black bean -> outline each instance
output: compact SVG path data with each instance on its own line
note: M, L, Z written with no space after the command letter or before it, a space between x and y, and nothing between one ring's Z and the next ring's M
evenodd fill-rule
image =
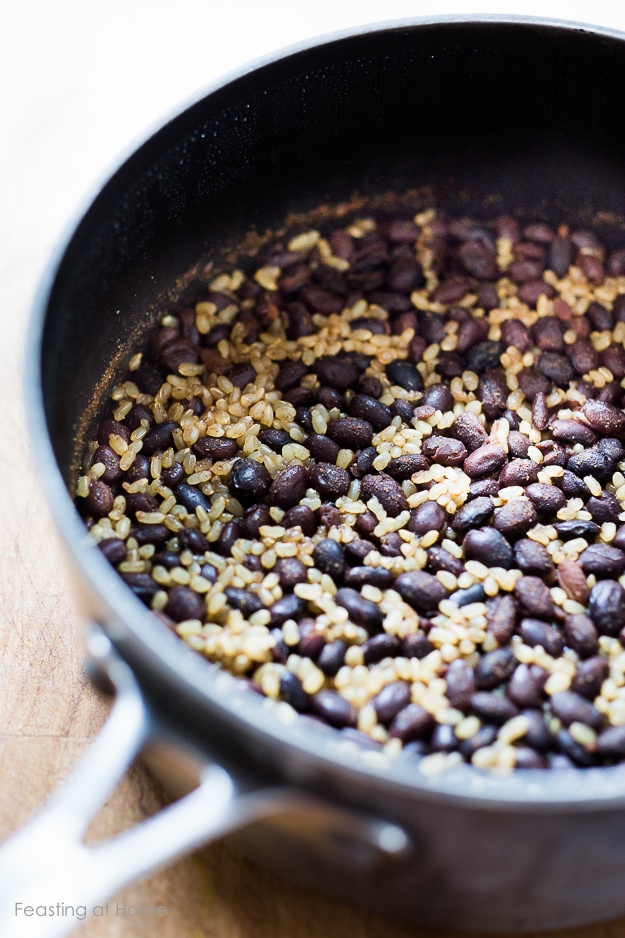
M571 685L571 690L593 701L600 693L603 682L609 675L609 665L606 660L597 656L588 658L578 664L576 672Z
M450 572L457 577L461 575L464 570L464 565L461 560L455 557L447 550L439 546L433 546L427 550L428 562L428 567L435 573L442 571Z
M554 603L549 589L541 578L534 576L524 576L515 584L514 595L524 614L531 618L550 620L554 613Z
M377 549L375 544L371 541L360 538L356 538L345 545L346 562L351 563L361 563L372 551Z
M587 752L585 748L575 740L566 729L560 729L555 736L555 742L561 752L568 757L571 763L576 766L584 768L592 766L594 762L593 756ZM551 766L555 767L552 761Z
M147 433L142 442L142 453L147 456L151 456L160 451L163 451L173 445L173 431L179 429L179 425L173 421L166 421L155 426Z
M554 657L561 656L564 646L564 642L561 634L558 629L538 619L526 618L521 621L518 630L523 642L531 647L539 645L543 647L546 652Z
M625 625L625 590L617 580L601 580L591 588L588 606L588 613L600 635L616 636Z
M121 575L123 580L126 584L141 601L148 605L159 589L158 585L148 573L122 573ZM166 613L172 618L171 613ZM181 616L181 619L186 618L186 616Z
M349 416L367 422L372 426L374 431L378 432L389 426L393 417L389 407L374 398L363 393L354 396L349 407Z
M501 356L505 351L505 347L504 343L490 340L486 340L476 344L468 350L465 357L467 368L479 375L486 370L490 368L495 368L499 366Z
M568 470L583 478L587 475L591 475L600 482L606 482L610 480L615 466L614 460L595 446L588 449L582 452L573 454L568 460L567 465Z
M380 381L376 378L372 376L365 376L360 379L358 387L360 394L377 400L383 394L383 387ZM389 422L392 415L389 408ZM363 416L358 414L352 414L352 416ZM374 423L371 420L369 422ZM365 417L364 419L369 419Z
M254 593L247 589L232 587L226 587L224 590L229 605L233 608L239 610L246 619L264 607L260 598Z
M437 609L439 602L448 597L448 592L442 584L432 575L421 571L409 571L399 575L396 579L393 587L407 603L421 613L431 612Z
M579 563L586 575L593 574L599 578L606 579L619 577L625 570L625 553L609 545L600 543L591 545L585 549L579 558Z
M475 669L475 685L480 690L491 690L497 687L511 675L517 665L517 660L512 650L508 645L485 654L477 663Z
M93 464L100 463L105 466L105 470L100 477L103 482L108 483L114 482L122 476L122 471L119 464L119 457L109 445L101 445L95 451L93 455Z
M447 724L437 724L433 730L430 742L430 751L437 752L452 752L458 749L459 741L455 734L454 728Z
M407 454L391 459L386 468L386 472L392 477L398 481L403 481L411 478L414 473L423 471L429 469L429 462L425 456L418 454Z
M178 536L181 550L190 550L194 556L201 556L207 551L211 549L210 543L200 530L193 528L185 528L179 532Z
M408 401L401 399L396 399L391 406L391 411L394 416L399 416L405 424L411 424L414 412L414 404L412 404Z
M517 664L508 682L507 694L514 703L521 707L537 707L541 705L544 686L549 676L548 672L536 665Z
M293 528L300 527L303 534L307 537L311 537L317 529L317 523L313 510L306 505L296 505L289 509L282 520L282 526L286 528Z
M598 633L596 628L591 619L586 614L578 613L580 614L566 615L564 622L564 629L567 642L583 659L595 654L598 649Z
M467 559L477 560L489 567L502 567L508 570L513 564L513 551L508 541L497 531L492 528L486 528L468 530L463 542L463 549Z
M216 568L209 563L203 563L200 568L200 575L206 579L211 583L215 583L217 581L218 575Z
M307 581L307 568L301 561L294 557L290 558L282 558L277 561L273 569L280 579L280 587L285 591L291 591L297 583L303 583Z
M475 415L469 411L456 417L448 432L456 439L460 440L464 445L469 453L471 453L483 445L487 439L487 434L483 426Z
M145 456L140 453L136 457L132 464L126 472L126 481L131 483L142 478L150 478L150 460ZM161 477L165 484L172 488L181 480L184 475L183 467L178 463L174 462L170 470L162 470ZM171 472L176 466L179 471L179 478L171 480L165 478L165 474Z
M340 525L341 521L341 514L334 504L330 502L322 504L319 509L320 526L328 528Z
M411 703L398 713L393 720L389 728L389 734L391 738L398 738L404 743L423 738L428 734L432 727L434 721L430 713L418 704Z
M595 443L597 439L596 435L588 425L574 419L556 419L551 425L552 434L554 439L573 444L580 443L586 446L591 446Z
M322 499L333 500L347 494L351 480L348 472L344 469L335 465L323 462L319 462L314 465L310 471L310 486L317 491Z
M440 411L445 412L452 410L454 402L451 392L446 384L432 384L425 389L422 400L423 404L431 406Z
M329 690L321 690L311 698L312 710L324 719L327 723L336 728L342 728L348 726L355 727L357 720L357 712L354 706L339 694Z
M124 540L117 537L111 537L103 540L98 543L98 547L102 553L111 564L115 566L125 560L127 553L127 546Z
M625 754L625 726L614 726L603 730L598 736L596 742L596 752L598 756L613 759L621 759Z
M233 365L228 371L227 376L233 385L243 390L249 384L253 383L256 379L257 375L256 370L249 362L242 362Z
M518 486L525 487L537 481L538 475L540 469L539 465L528 459L517 458L506 464L502 469L499 475L499 484L503 487Z
M523 709L522 714L528 721L529 727L525 735L525 739L526 743L541 752L545 752L551 747L553 737L545 722L543 712L537 709Z
M528 437L517 430L512 430L508 437L508 448L510 455L514 458L526 459L530 443Z
M230 477L230 487L235 497L245 506L262 499L268 494L271 486L271 477L264 465L252 459L243 458L236 461L233 466Z
M307 657L316 661L326 642L323 632L318 629L314 619L306 618L299 621L299 630L300 640L297 649L298 653L303 657Z
M513 635L516 627L517 609L515 601L512 596L504 594L490 601L487 606L487 629L489 633L493 635L500 645L504 645L509 642Z
M603 725L603 719L600 713L588 699L581 695L572 691L565 691L551 695L550 701L552 712L568 727L574 722L579 722L587 725L599 731Z
M340 451L340 446L326 435L313 433L308 436L306 444L313 458L319 462L334 464Z
M589 597L589 589L587 584L586 577L581 568L576 562L564 560L558 566L558 578L559 584L565 591L568 598L585 605Z
M167 542L171 537L171 531L163 524L150 525L148 524L131 525L130 534L137 542L141 546L148 543L157 546L161 546Z
M225 524L221 531L215 544L216 552L225 557L230 556L231 550L234 545L240 536L240 526L238 521L234 520Z
M562 476L556 478L554 483L560 488L567 498L581 498L584 502L588 499L591 493L584 481L571 471L565 469Z
M375 709L379 722L385 725L389 725L399 712L407 707L411 701L411 694L410 685L403 681L394 681L383 688L371 701Z
M197 619L202 620L206 611L206 606L205 601L200 595L189 588L184 586L174 586L169 590L167 603L164 610L167 615L177 622L192 619Z
M463 465L464 472L472 479L481 478L494 472L499 472L503 467L507 460L507 455L503 448L498 444L494 443L485 443L466 458Z
M514 545L514 558L516 566L526 575L541 577L546 579L552 576L554 569L553 562L549 553L543 545L528 538L523 538Z
M130 433L128 427L119 421L111 419L108 419L101 422L98 429L97 439L100 446L109 446L110 442L110 437L113 435L120 436L126 443L130 443ZM144 449L145 444L148 434L144 439Z
M360 498L365 502L374 497L379 501L389 516L395 517L403 511L408 509L408 502L403 490L397 481L385 473L381 473L377 475L367 475L362 478L360 485Z
M138 511L143 512L155 512L159 510L159 504L158 500L147 492L137 492L126 495L126 512L133 515Z
M418 659L424 658L434 650L434 646L429 640L424 632L420 631L403 638L401 643L402 647L402 655L409 658L414 657Z
M460 466L466 461L467 455L467 450L463 443L457 439L445 437L437 435L433 435L425 439L422 445L423 455L433 462L443 466Z
M342 447L354 450L366 448L371 444L373 435L373 427L368 421L359 419L354 417L343 417L332 420L328 423L327 432L329 437Z
M160 478L163 483L170 488L173 489L183 480L185 474L182 464L174 461L171 467L162 469ZM131 469L132 469L136 463L139 457L136 458ZM128 479L130 482L130 470L127 474Z
M341 640L335 640L324 645L319 654L317 660L317 665L326 676L333 677L338 673L339 669L343 666L347 649L346 643Z
M607 522L619 524L619 517L623 509L619 500L611 493L607 491L603 491L598 497L594 496L590 498L586 504L586 509L591 515L594 522L600 525Z
M502 507L496 510L493 519L493 527L511 541L515 541L522 537L537 522L537 515L535 507L529 499L517 498L511 500Z
M550 379L557 385L564 388L574 379L575 372L571 363L565 355L557 352L544 352L538 357L537 367L540 373Z
M573 263L575 255L575 248L569 237L557 237L552 242L549 249L549 258L548 265L558 277L564 277L568 272L569 268Z
M358 566L346 569L344 577L345 585L359 590L364 585L369 585L377 587L383 590L391 586L393 579L391 572L382 567L362 566Z
M470 700L476 689L476 675L469 662L459 657L450 663L445 674L446 686L446 696L452 707L464 709L469 706Z
M517 746L515 749L515 769L543 769L548 768L548 760L534 749L528 746Z
M499 725L505 723L517 715L519 711L515 704L509 699L494 692L486 691L479 691L472 695L470 702L471 709L480 717L492 723Z
M259 538L259 530L261 526L274 524L273 523L268 506L262 505L249 507L245 512L241 524L241 535L248 539L253 540Z
M410 362L396 359L386 366L386 375L391 385L398 386L408 391L419 391L423 390L423 379L417 367Z
M302 713L308 711L310 704L310 698L303 689L301 681L296 675L289 671L284 671L280 678L280 695L281 699L292 706L297 712Z
M361 479L364 476L374 472L373 463L378 454L376 448L371 446L357 452L354 460L350 463L349 470L351 475L355 478Z
M477 397L482 403L482 411L488 420L494 420L501 416L507 408L508 389L505 374L502 369L489 369L480 377L477 392Z
M446 513L436 502L430 501L426 501L411 511L411 517L407 526L409 531L418 535L422 536L432 530L435 530L441 533L445 530L446 522Z
M342 576L345 569L344 549L338 542L330 538L326 538L318 543L313 552L313 559L316 567L329 575L335 580L339 580Z
M498 495L500 488L499 482L497 480L489 479L483 479L481 480L471 481L469 489L469 499L481 497L494 497Z
M484 602L486 598L485 590L481 584L476 583L465 589L461 589L454 592L450 595L449 599L460 607L477 602Z
M181 483L172 491L176 498L177 502L185 507L189 513L193 514L198 506L207 511L211 509L210 500L204 494L198 486L192 486L186 483Z
M587 421L593 429L603 436L610 437L622 437L625 433L625 415L621 409L600 401L593 400L589 400L582 406L581 411Z
M299 385L300 381L308 371L307 366L299 359L294 361L287 361L281 366L273 384L278 391L287 391Z
M88 494L84 500L83 505L86 512L96 518L101 518L106 517L113 508L114 500L114 496L109 484L99 479L98 480L90 481Z
M269 607L269 611L271 616L270 625L273 628L283 625L289 619L299 620L303 615L306 607L305 602L299 599L295 594L291 593L278 600Z
M361 646L365 665L377 663L389 657L397 657L401 652L401 644L398 638L385 633L381 633L371 637Z
M333 356L324 356L317 359L311 367L317 375L321 383L337 389L340 391L344 391L354 386L358 380L359 374L359 370L353 361L341 359Z
M557 522L553 525L558 535L562 540L567 541L572 539L583 538L587 540L594 540L598 535L600 531L600 527L592 521L578 520L570 520L572 521Z
M526 489L526 495L533 503L537 511L545 514L554 515L561 509L565 507L567 502L566 498L559 488L553 485L537 482L529 485Z
M283 447L291 443L292 439L286 431L277 429L267 429L259 432L258 436L259 442L268 447L278 454L281 454Z
M384 616L379 606L370 600L365 599L358 591L348 587L338 589L335 600L338 605L347 609L351 621L366 628L370 631L378 630L382 625Z
M480 727L476 733L468 739L460 741L458 746L459 750L466 759L470 761L473 754L481 748L489 746L496 740L498 732L497 727L491 724L487 724Z
M276 476L270 488L269 495L273 504L283 509L293 508L305 495L310 481L310 471L302 465L296 464L291 464L280 470Z

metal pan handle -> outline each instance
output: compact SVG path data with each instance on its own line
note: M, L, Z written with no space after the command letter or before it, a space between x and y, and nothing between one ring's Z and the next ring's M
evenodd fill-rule
M89 848L81 841L90 821L144 745L158 734L158 728L131 669L116 655L108 638L100 629L90 633L90 654L107 673L117 692L109 720L88 753L40 813L0 849L0 935L4 938L59 938L72 930L96 906L136 879L236 829L268 816L292 811L315 815L319 824L347 836L391 859L403 855L410 844L401 828L322 801L298 789L273 787L238 795L233 778L217 764L208 764L198 787L151 818L105 842Z

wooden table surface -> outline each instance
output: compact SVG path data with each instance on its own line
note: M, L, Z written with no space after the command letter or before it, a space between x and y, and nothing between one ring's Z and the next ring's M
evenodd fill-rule
M279 0L252 8L232 0L227 10L186 0L158 11L146 0L79 3L74 0L27 0L5 10L0 35L0 101L4 144L0 151L0 357L1 431L0 618L2 633L2 701L0 713L0 840L19 827L67 773L103 725L109 707L92 689L84 673L81 640L52 524L28 450L22 401L22 354L30 305L40 274L64 224L85 193L129 142L186 95L239 63L302 38L354 23L412 14L415 5L407 0L390 0L381 14L377 3L366 0L293 6ZM413 929L369 916L290 885L250 863L225 845L215 845L129 888L113 898L119 905L165 905L166 916L145 921L117 915L84 921L75 931L79 938L383 938L452 938L452 933ZM165 800L158 785L141 763L134 766L92 824L91 837L105 837L153 813ZM566 938L623 938L625 919L610 924L550 934ZM582 5L552 3L553 14L584 20ZM420 3L419 13L461 11L462 4ZM600 3L592 8L595 22L610 22L611 8ZM535 13L545 11L538 2L523 8ZM247 17L244 31L240 26L242 10Z

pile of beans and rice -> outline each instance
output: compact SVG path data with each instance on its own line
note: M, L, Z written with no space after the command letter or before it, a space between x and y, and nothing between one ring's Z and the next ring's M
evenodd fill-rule
M77 487L77 503L95 542L133 592L188 645L292 712L330 724L349 738L392 755L412 751L427 773L464 761L489 769L609 765L625 758L625 250L607 248L594 229L521 222L505 215L486 221L445 217L427 209L415 217L361 218L276 239L235 267L208 277L200 296L165 315L147 350L135 354L91 445Z

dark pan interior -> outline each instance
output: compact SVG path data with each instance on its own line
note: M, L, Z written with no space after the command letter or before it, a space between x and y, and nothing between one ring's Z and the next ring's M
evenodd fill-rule
M511 212L527 218L587 224L598 220L608 243L624 243L620 218L625 215L624 124L621 119L625 66L625 49L620 38L552 25L503 21L454 22L396 27L335 40L272 62L221 87L166 125L128 160L103 189L78 226L59 266L47 307L42 344L43 392L49 430L61 471L69 483L82 433L95 420L93 402L105 393L168 300L176 301L184 290L191 291L206 260L220 257L241 243L251 229L261 234L280 227L288 215L323 218L318 209L354 199L361 212L383 193L411 191L412 207L428 204L478 217Z

